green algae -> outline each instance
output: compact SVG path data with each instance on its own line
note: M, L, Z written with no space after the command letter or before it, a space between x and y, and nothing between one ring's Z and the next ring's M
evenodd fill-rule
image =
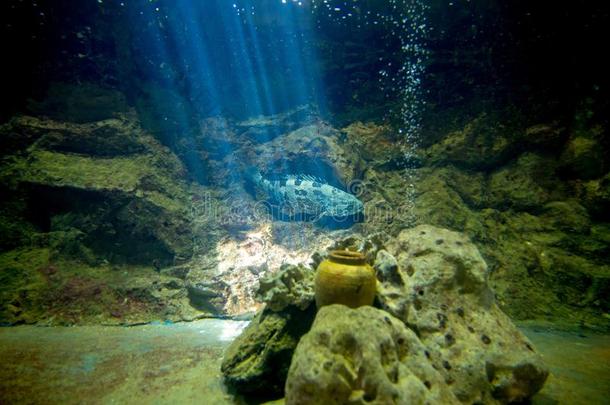
M44 277L37 271L49 264L50 250L43 248L23 248L0 254L0 324L29 323L35 322L44 316L44 308L39 305L38 296L45 286Z
M18 146L12 155L5 156L0 171L0 183L7 203L2 205L0 224L3 234L1 272L8 279L0 285L2 294L0 323L38 322L56 324L93 323L136 323L158 318L190 319L201 314L190 307L182 281L157 272L160 267L170 265L177 256L183 260L193 253L188 207L191 191L181 177L184 171L182 164L170 151L141 130L135 121L127 117L81 125L20 116L2 127L2 140L17 139L24 133L29 144L11 143ZM106 149L97 151L96 145Z
M88 324L130 324L147 322L153 319L183 320L196 318L201 314L190 307L181 280L174 277L156 272L153 268L145 266L101 264L92 265L57 254L47 248L33 248L10 251L0 254L0 324L33 323L59 325Z

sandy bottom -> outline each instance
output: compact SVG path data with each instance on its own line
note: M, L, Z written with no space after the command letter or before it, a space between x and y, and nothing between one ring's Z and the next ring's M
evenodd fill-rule
M527 335L544 358L551 371L550 375L542 391L532 401L534 405L566 404L572 405L589 404L610 404L610 335L603 335L586 333L552 331L546 328L531 326L522 326L521 330Z
M203 320L198 322L175 324L154 324L127 328L117 327L45 327L25 326L0 328L0 404L99 404L115 403L180 404L211 404L236 403L223 386L219 369L223 350L245 326L246 322L219 320ZM551 367L552 374L543 390L534 400L533 404L610 404L610 336L590 335L583 337L576 333L556 332L533 326L522 327Z

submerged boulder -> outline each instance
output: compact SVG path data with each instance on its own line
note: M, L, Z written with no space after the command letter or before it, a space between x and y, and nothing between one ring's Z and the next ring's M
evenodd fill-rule
M168 265L175 257L188 258L192 251L192 233L188 220L188 204L189 192L186 184L181 179L184 169L180 161L167 149L142 130L133 117L125 116L87 124L76 124L32 117L17 117L0 129L0 138L14 145L16 153L0 169L0 186L14 195L19 195L26 207L21 214L43 232L77 229L85 235L84 242L105 260L144 263L150 265L154 262ZM26 143L19 145L9 139L20 139L21 134Z
M301 337L309 330L316 313L313 292L313 271L301 265L283 265L279 271L262 279L256 296L267 304L257 315L244 331L231 345L226 352L221 368L227 384L238 392L265 397L274 396L282 396L286 377L293 353Z
M388 251L396 256L397 264L390 274L386 273L381 281L377 297L381 306L416 332L430 354L430 359L450 385L457 398L462 402L501 403L521 401L527 399L541 389L548 375L547 369L529 341L497 306L492 292L487 283L487 266L476 247L464 236L458 233L426 225L402 231L394 242L387 244Z
M292 265L284 264L277 273L272 273L263 277L260 281L260 285L257 294L257 298L262 301L267 303L267 307L276 312L285 309L288 305L293 305L304 311L314 301L314 277L315 273L313 269L300 265Z
M489 206L500 209L512 208L518 210L536 211L545 204L550 201L563 199L566 194L566 185L556 177L557 164L554 159L537 154L528 152L521 155L514 161L491 174L488 183L488 202Z
M330 404L363 403L379 404L398 403L402 404L425 403L453 404L459 403L442 376L428 359L426 349L414 332L406 327L401 321L381 310L367 306L353 309L340 305L329 305L320 309L311 330L301 340L294 354L286 383L286 404Z
M561 168L567 175L583 179L593 179L603 175L605 166L604 151L602 146L596 140L582 136L577 136L570 139L560 157Z
M29 292L21 294L20 288L0 283L0 322L43 322L68 324L93 322L116 323L146 322L155 319L193 319L202 314L190 306L186 288L182 280L158 274L163 267L184 262L193 255L192 195L190 186L184 181L184 167L177 157L141 128L136 118L128 113L116 113L112 118L84 123L65 122L38 117L17 116L0 127L3 162L0 166L0 196L4 199L0 215L0 231L12 239L0 238L0 249L15 249L15 253L3 252L4 257L19 257L14 262L24 261L20 285ZM18 252L40 250L47 252L41 264L33 265ZM200 236L204 240L212 240L209 226ZM17 304L26 310L6 312Z
M40 101L29 100L28 108L32 113L47 116L53 119L80 123L93 122L113 117L119 112L128 111L128 104L125 96L120 92L112 88L100 86L92 82L82 82L75 84L64 82L51 82L46 97Z
M288 308L280 312L275 312L270 309L265 309L256 316L244 331L229 347L225 353L221 368L226 383L233 389L240 393L264 397L279 397L283 395L284 385L293 353L301 336L309 330L315 314L315 306L310 306L305 312L293 307Z
M367 253L379 280L375 307L352 309L339 305L323 306L317 313L311 299L313 271L296 266L284 266L277 275L267 277L260 287L259 296L267 300L267 306L227 351L222 368L227 383L238 392L265 397L279 397L285 384L286 403L459 403L508 403L526 400L541 389L549 373L529 341L497 306L488 283L487 266L476 247L462 234L428 225L403 230L396 238L389 238L383 243L360 243L366 240L355 236L336 243L334 247L347 246Z
M597 218L607 222L610 218L610 173L608 173L603 177L596 180L592 180L584 183L578 187L581 200L591 214Z
M451 164L464 168L487 170L501 165L515 155L519 149L518 137L513 133L515 129L498 124L491 116L481 115L467 124L462 129L451 132L438 142L430 146L425 152L427 165L435 166Z

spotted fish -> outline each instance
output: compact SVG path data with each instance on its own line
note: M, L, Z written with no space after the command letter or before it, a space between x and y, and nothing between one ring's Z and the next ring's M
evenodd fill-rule
M278 179L265 179L257 169L249 172L249 179L266 197L273 207L277 209L282 216L314 219L331 218L340 219L349 217L356 218L361 216L364 209L363 204L356 196L330 185L323 180L309 175L286 175Z

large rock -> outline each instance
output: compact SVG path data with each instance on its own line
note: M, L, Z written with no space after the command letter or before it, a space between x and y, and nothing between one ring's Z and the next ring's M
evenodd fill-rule
M430 146L425 152L427 164L433 166L451 164L464 168L483 169L488 169L499 166L511 158L519 150L519 142L514 133L514 129L500 125L491 117L482 115L465 125L463 129L451 132L438 142Z
M593 179L599 177L604 174L604 168L607 168L604 157L604 151L602 146L594 139L578 136L571 139L568 143L560 158L561 163L561 167L565 173L571 176L583 179Z
M386 404L390 403L405 404L441 403L446 404L459 403L442 376L434 367L428 357L428 352L412 330L408 329L401 321L381 310L370 307L350 308L340 305L330 305L320 309L311 330L301 340L294 354L286 383L286 404L336 404L355 403Z
M14 249L14 254L8 251L6 255L24 263L19 277L28 293L14 295L10 290L19 292L20 288L0 282L0 289L9 291L0 301L0 314L7 314L6 308L23 308L9 311L11 316L0 315L0 322L49 322L70 324L91 322L126 323L165 319L193 319L199 312L190 307L186 288L180 279L173 280L161 291L159 270L163 267L183 262L192 256L194 237L192 215L193 201L190 188L184 180L184 167L177 157L142 129L132 114L114 114L115 118L80 124L35 117L18 116L0 127L0 142L5 155L0 169L0 193L3 203L0 212L0 233L10 236L0 238L0 247ZM47 258L36 265L19 252L45 250ZM210 241L209 226L197 237ZM137 280L137 288L130 287Z
M296 173L312 174L322 178L327 182L336 186L347 184L355 178L354 168L357 158L339 142L339 132L323 121L317 121L308 125L303 126L263 144L248 147L237 152L244 156L245 161L269 175Z
M610 221L610 172L602 178L578 184L577 189L583 203L587 208L596 218L606 222Z
M525 210L534 211L539 210L546 202L563 199L566 194L566 185L558 179L555 173L557 169L557 164L554 159L537 154L528 152L521 155L514 161L491 174L488 184L488 202L489 206L500 209L512 208L518 210Z
M301 336L309 330L316 313L313 291L313 279L314 271L302 265L283 265L276 273L268 274L262 279L257 295L267 306L260 311L241 336L233 342L226 352L222 365L222 370L226 382L238 392L263 396L281 396L293 352Z
M308 331L315 315L315 306L310 306L305 312L291 306L280 313L267 309L260 312L237 339L231 344L225 353L221 368L226 383L233 389L241 393L266 397L282 397L284 389L284 385L292 357L294 351L300 338Z
M383 308L403 321L416 332L428 351L432 362L451 386L458 399L463 402L498 403L521 401L530 397L540 389L545 382L548 372L540 357L526 337L522 335L510 320L495 304L493 294L487 283L487 266L476 247L464 235L427 225L402 231L396 240L387 245L388 252L396 256L396 266L388 266L384 272L377 272L382 276L377 298Z
M0 184L14 193L22 192L30 211L36 212L30 220L41 228L51 227L51 231L75 228L87 234L87 243L107 260L114 261L118 257L127 261L152 264L153 260L168 264L176 257L188 257L192 252L192 233L187 219L189 207L189 191L183 180L184 168L176 156L143 131L132 117L125 115L118 118L87 124L75 124L30 117L18 117L0 129L0 138L6 141L22 134L28 142L19 147L28 149L25 153L17 153L0 168Z
M113 117L118 113L128 110L128 104L124 95L118 91L113 89L99 86L91 82L77 83L51 82L45 99L40 101L29 101L28 108L33 114L42 115L58 120L82 123L98 121Z
M314 279L315 271L303 265L295 265L283 264L277 273L271 273L261 278L257 294L257 298L262 301L267 303L267 307L275 312L280 311L292 304L303 311L314 301Z

